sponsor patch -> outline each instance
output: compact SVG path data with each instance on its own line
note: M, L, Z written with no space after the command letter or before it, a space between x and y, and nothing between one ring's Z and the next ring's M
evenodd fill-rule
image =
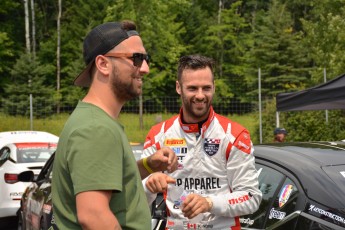
M166 146L186 146L186 140L183 138L176 138L174 139L165 139L164 144Z
M171 147L171 148L175 153L176 154L187 154L187 147Z
M291 185L285 185L280 192L279 197L279 207L283 207L288 200L293 190L293 186Z
M246 153L250 154L251 152L251 141L249 135L247 133L243 133L243 131L238 137L235 142L234 145L240 150Z
M218 151L220 143L220 139L210 138L205 138L204 141L204 151L205 151L207 155L211 156L215 155Z
M230 205L234 205L237 204L242 203L248 200L253 196L249 193L250 194L239 197L231 199L228 201Z
M168 220L167 222L167 226L170 226L171 227L175 225L176 224L172 221Z

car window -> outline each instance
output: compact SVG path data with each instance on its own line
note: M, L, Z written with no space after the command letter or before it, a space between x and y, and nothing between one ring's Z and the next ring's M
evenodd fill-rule
M269 227L281 220L285 220L278 224L280 227L275 229L295 229L291 226L293 226L297 220L298 214L295 214L297 201L299 193L296 185L290 178L286 178L282 186L280 187L279 192L276 196L273 204L270 210L266 225L266 227ZM291 220L287 223L283 222L291 216Z
M8 158L8 157L10 154L10 148L6 147L3 147L0 151L0 166L1 166L5 163Z
M259 174L259 188L262 193L262 200L258 210L253 214L244 216L240 218L241 224L243 227L258 228L263 228L265 222L267 211L271 209L272 204L276 198L277 190L278 186L282 183L285 176L281 173L269 167L260 164L256 164L256 167Z
M56 149L50 148L18 148L17 151L17 163L23 163L42 162L46 162L50 157L55 150Z
M41 183L44 181L48 181L47 180L52 178L52 174L53 162L55 155L55 153L54 152L43 167L38 176L37 179L38 182Z

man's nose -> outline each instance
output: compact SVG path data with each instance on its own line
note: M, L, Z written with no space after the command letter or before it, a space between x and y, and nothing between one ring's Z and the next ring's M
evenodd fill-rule
M200 100L204 99L205 95L202 89L203 88L201 88L197 90L196 94L196 98Z
M143 59L143 62L140 68L140 72L144 74L148 74L150 69L148 64L145 59L144 61Z

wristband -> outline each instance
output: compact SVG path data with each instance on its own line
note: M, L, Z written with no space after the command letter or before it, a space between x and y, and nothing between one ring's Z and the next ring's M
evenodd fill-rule
M154 173L154 172L150 166L148 165L147 161L147 157L145 158L143 158L143 165L146 170L151 174Z
M211 199L212 198L207 197L205 198L208 203L209 207L209 210L207 211L211 211L212 207L213 207L213 203Z

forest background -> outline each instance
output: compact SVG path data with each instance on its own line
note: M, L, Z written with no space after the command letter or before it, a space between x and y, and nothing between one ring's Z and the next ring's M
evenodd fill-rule
M175 91L176 70L178 58L183 55L196 53L215 58L216 94L214 101L215 110L222 115L253 117L254 127L252 131L256 143L259 139L259 116L262 116L263 143L272 141L275 124L275 97L277 93L297 91L323 83L325 79L330 80L345 72L345 0L249 0L243 1L227 0L55 0L1 0L0 13L0 113L3 123L7 122L4 117L19 117L26 119L32 116L36 119L51 119L60 114L64 116L72 111L78 101L85 94L86 90L72 85L73 80L84 67L82 56L82 41L87 32L100 23L128 19L136 23L146 48L152 58L149 75L145 77L142 97L138 100L128 103L123 109L123 113L134 114L142 118L141 114L152 114L158 119L163 114L177 113L180 103ZM326 120L324 111L285 112L280 114L280 124L289 131L288 141L333 140L345 139L345 122L343 110L328 111ZM258 74L259 68L261 73L261 101L258 96ZM33 114L30 114L29 97L33 103ZM259 105L262 105L262 114L259 115ZM49 121L47 127L49 132Z

